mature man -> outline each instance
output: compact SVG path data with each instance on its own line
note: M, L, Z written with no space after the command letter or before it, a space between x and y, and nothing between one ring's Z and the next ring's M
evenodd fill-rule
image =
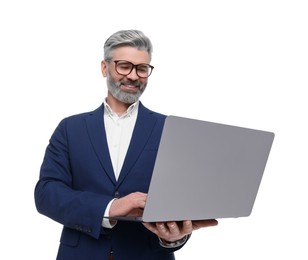
M148 260L152 259L165 260L174 259L173 252L181 248L186 242L193 230L203 227L212 226L218 224L216 220L193 222L189 220L178 223L174 222L160 223L141 223L120 221L116 222L111 221L106 217L136 215L141 215L145 203L164 122L165 116L147 109L139 100L147 85L148 78L151 74L154 67L150 65L152 49L151 41L140 31L134 30L118 31L108 38L104 47L104 59L101 64L102 73L107 79L108 94L106 98L100 107L92 112L71 116L62 120L51 137L41 168L40 177L35 190L35 200L38 211L64 225L61 237L57 259L92 260L100 259L133 260Z

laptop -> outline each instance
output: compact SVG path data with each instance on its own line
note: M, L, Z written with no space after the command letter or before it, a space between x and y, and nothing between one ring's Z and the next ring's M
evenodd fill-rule
M116 217L112 219L134 221L153 222L196 220L245 217L251 214L274 138L274 133L265 131L229 125L175 116L168 116L165 122L149 189L146 204L141 217Z

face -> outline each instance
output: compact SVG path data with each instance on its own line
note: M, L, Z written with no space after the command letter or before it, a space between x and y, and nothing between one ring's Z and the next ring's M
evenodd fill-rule
M128 61L134 64L140 64L144 63L149 64L150 60L149 54L144 50L139 50L135 48L127 46L123 46L125 47L120 47L114 50L112 60L108 62L104 61L102 63L102 73L104 77L107 77L107 86L110 94L117 100L126 104L131 104L137 101L140 97L144 91L147 85L147 78L140 78L136 73L135 69L132 70L131 73L125 76L118 74L115 68L115 64L113 60L123 60Z

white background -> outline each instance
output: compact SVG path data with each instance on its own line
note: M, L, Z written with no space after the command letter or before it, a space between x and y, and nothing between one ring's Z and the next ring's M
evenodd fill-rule
M106 94L106 84L100 73L100 62L103 56L103 43L109 35L120 29L140 29L152 39L154 50L152 64L156 67L149 81L148 88L141 100L148 107L159 112L272 131L276 134L273 146L252 215L247 218L221 220L217 227L196 231L186 246L176 254L178 260L195 258L200 259L308 259L307 243L308 225L307 200L308 196L307 179L307 150L308 144L307 103L308 35L308 9L305 1L293 0L259 0L171 1L119 0L113 1L47 0L0 0L0 78L1 132L0 137L1 161L0 165L1 179L0 199L1 211L1 259L55 259L61 228L59 224L37 213L34 205L33 192L46 145L55 127L62 118L72 114L93 110L100 105Z

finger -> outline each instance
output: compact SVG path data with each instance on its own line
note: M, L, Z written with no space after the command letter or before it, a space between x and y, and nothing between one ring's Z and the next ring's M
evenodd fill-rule
M218 225L218 221L215 219L211 219L213 220L207 220L193 221L193 230L195 230L205 227L209 227Z
M160 222L159 222L155 224L157 225L156 226L159 233L165 235L167 233L169 233L169 229L166 227L164 223Z
M136 209L137 208L144 208L146 202L147 194L139 192L136 192L131 194L126 197L127 201L127 205L131 204L131 207Z
M130 212L128 212L127 216L132 216L139 217L143 215L143 210L139 209L135 209L131 210Z
M133 202L133 206L132 207L136 209L140 209L140 210L144 209L146 202L145 200L137 200Z
M137 194L141 196L146 197L147 195L147 193L139 192L135 192L135 194Z
M136 192L132 193L128 196L130 196L134 199L137 200L141 200L145 201L147 198L147 194L145 193L139 192Z
M179 232L181 232L179 227L176 222L167 222L167 226L171 235L177 235L181 233Z
M182 232L186 234L188 234L192 233L193 229L193 226L192 221L188 220L184 221L183 220L182 228Z

